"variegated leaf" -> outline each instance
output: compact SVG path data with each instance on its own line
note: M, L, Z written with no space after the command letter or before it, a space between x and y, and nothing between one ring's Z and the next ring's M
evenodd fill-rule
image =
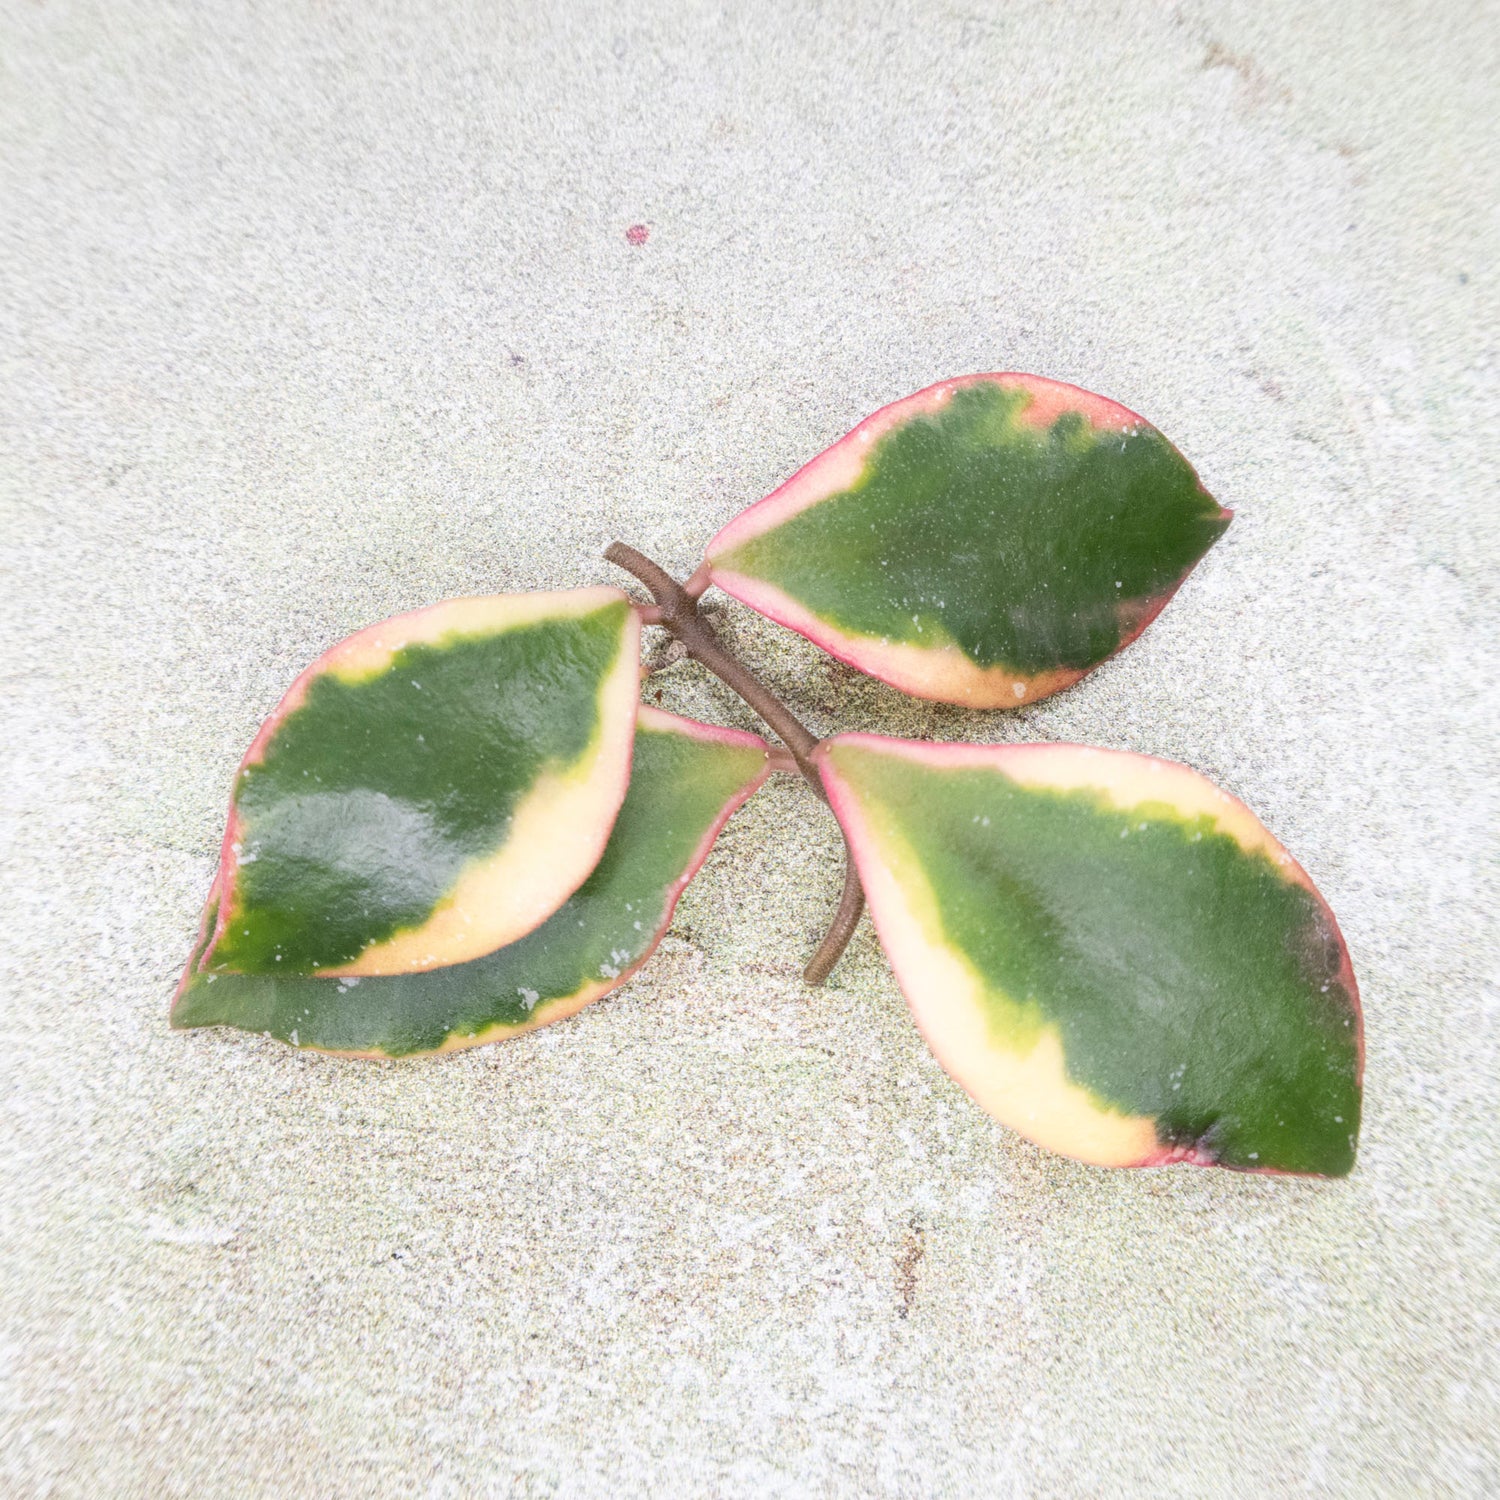
M602 588L454 600L371 626L334 647L300 676L255 738L237 774L216 888L217 914L196 965L206 973L319 974L352 977L422 970L472 959L514 940L543 922L589 874L603 849L628 781L637 700L639 617L619 590Z
M1351 961L1333 915L1300 867L1243 804L1184 766L1144 756L1066 745L935 745L851 733L824 742L817 755L825 785L854 851L876 926L920 1027L941 1063L987 1111L1039 1144L1086 1162L1124 1167L1184 1161L1250 1169L1341 1176L1352 1166L1359 1123L1363 1035Z
M584 884L541 926L515 942L471 962L419 973L341 978L230 974L190 966L174 1005L172 1021L177 1028L225 1024L278 1037L297 1046L349 1054L392 1057L458 1049L504 1038L567 1017L626 982L652 952L668 926L679 894L703 862L725 821L764 781L768 767L766 744L751 734L708 726L643 706L640 713L631 783L603 855Z
M1188 463L1151 425L1124 407L1075 387L1029 375L997 373L945 381L879 411L722 530L707 548L707 580L854 666L914 695L982 708L1021 705L1067 687L1143 632L1231 519L1205 491Z

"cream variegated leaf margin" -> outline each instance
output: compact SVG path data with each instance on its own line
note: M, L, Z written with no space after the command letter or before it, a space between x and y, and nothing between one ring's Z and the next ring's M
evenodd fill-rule
M1209 496L1186 461L1151 424L1119 404L1069 385L1029 374L971 375L939 383L876 412L774 492L736 517L710 542L701 581L710 582L857 668L914 695L981 708L1021 706L1072 684L1144 631L1229 522L1231 514Z
M637 728L633 776L606 848L587 879L546 922L521 938L478 959L424 972L368 977L246 975L206 971L191 963L172 1010L176 1027L227 1025L274 1036L299 1047L361 1056L394 1057L456 1050L507 1038L565 1018L624 984L645 962L665 932L680 893L702 864L729 816L764 782L769 766L766 744L754 735L707 725L643 706Z
M639 617L620 590L590 589L454 600L374 625L332 648L299 677L253 742L237 774L216 889L216 921L196 965L205 973L316 974L350 978L418 971L469 960L515 940L549 917L598 862L627 786L637 704Z
M1035 1142L1083 1161L1116 1167L1184 1161L1253 1170L1342 1175L1352 1167L1359 1122L1363 1034L1350 957L1331 912L1302 869L1245 806L1187 767L1149 757L1069 745L977 746L931 744L855 734L826 740L816 756L832 803L852 845L876 925L918 1023L940 1061L985 1109Z

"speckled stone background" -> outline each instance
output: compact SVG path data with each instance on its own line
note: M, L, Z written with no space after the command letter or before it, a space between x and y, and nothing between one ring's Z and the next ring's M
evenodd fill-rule
M1500 1008L1495 973L1496 107L1500 12L1465 0L1296 3L528 4L15 0L0 9L0 482L3 486L3 1142L0 1146L0 1488L7 1496L1476 1496L1500 1492ZM380 1066L321 1058L234 1033L169 1034L165 1007L208 881L231 770L258 722L307 659L364 622L455 594L606 580L600 549L617 536L688 572L709 533L876 407L945 375L1012 367L1081 383L1145 412L1186 451L1238 521L1143 641L1070 694L1010 716L911 705L733 606L725 630L811 721L957 739L1077 739L1182 758L1247 799L1312 872L1343 921L1365 995L1369 1051L1364 1149L1353 1177L1329 1186L1187 1170L1110 1174L1045 1156L980 1115L926 1054L867 926L826 991L796 977L838 891L837 836L805 788L782 777L733 821L646 976L566 1025L453 1059ZM748 715L691 665L660 677L666 706L742 725Z

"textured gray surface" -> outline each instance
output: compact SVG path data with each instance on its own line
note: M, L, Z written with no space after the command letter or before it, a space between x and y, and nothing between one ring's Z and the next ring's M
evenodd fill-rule
M0 1490L7 1495L1478 1495L1499 1489L1497 1083L1494 602L1496 9L1474 3L777 6L15 3L0 12L0 452L3 456L3 1174L0 1178ZM836 838L805 790L781 780L735 820L645 978L550 1033L443 1061L376 1067L320 1058L230 1033L168 1034L165 1005L205 891L233 762L296 669L353 627L447 595L604 580L601 546L620 536L686 572L709 533L872 409L941 376L994 368L1030 369L1098 389L1149 415L1191 456L1238 522L1147 637L1075 692L1011 717L910 706L734 609L734 640L813 721L948 737L1080 739L1183 758L1246 798L1308 867L1343 920L1365 994L1369 1048L1364 1152L1351 1180L1328 1186L1190 1171L1107 1174L1044 1156L979 1115L927 1057L866 927L828 990L804 992L795 971L837 893ZM727 696L686 666L663 678L668 707L748 723Z

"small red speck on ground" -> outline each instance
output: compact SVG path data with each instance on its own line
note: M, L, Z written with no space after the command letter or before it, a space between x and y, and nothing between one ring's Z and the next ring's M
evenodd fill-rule
M625 236L628 243L633 246L639 246L645 244L649 237L650 230L646 224L633 224L626 229Z

